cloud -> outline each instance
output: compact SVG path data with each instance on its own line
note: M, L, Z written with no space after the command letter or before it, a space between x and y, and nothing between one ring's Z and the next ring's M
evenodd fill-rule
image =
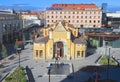
M13 4L13 6L22 6L20 7L25 6L29 6L29 4Z

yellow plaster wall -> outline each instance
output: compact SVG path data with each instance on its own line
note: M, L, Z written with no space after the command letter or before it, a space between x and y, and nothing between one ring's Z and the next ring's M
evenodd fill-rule
M68 26L65 26L65 29L68 30L70 29L71 30L73 35L76 37L78 36L78 30L79 29ZM52 26L48 28L48 27L43 29L43 34L44 36L48 36L49 34L49 32L51 28L54 29L55 29L56 25L57 24L53 24L53 26ZM74 34L74 31L76 31L76 34ZM47 32L47 34L44 33Z
M76 37L78 36L78 29L76 28L71 27L67 26L64 27L68 30L69 29L70 29L73 35ZM76 34L73 33L76 31Z
M72 58L75 58L75 45L72 41L71 43L71 54Z
M66 53L68 60L70 58L71 54L71 41L68 39L66 43L66 47L67 45L66 49Z
M87 52L86 51L86 46L82 44L75 44L75 57L77 57L77 51L80 51L80 57L81 55L81 51ZM86 55L86 53L84 53L83 56L84 58Z
M54 26L48 27L43 28L43 34L44 36L48 36L49 34L50 29L55 29L55 25L52 25ZM45 32L46 32L46 33L45 34Z
M50 40L46 43L46 55L48 59L51 59L53 56L53 40L52 39Z
M67 33L65 32L53 32L53 38L56 39L66 39L67 37Z
M62 31L56 30L58 31L52 31L51 35L52 37L53 38L49 39L47 43L43 45L38 44L34 43L34 58L36 58L35 55L35 53L36 55L35 50L39 50L37 49L42 50L43 50L44 59L46 56L46 59L52 59L54 53L53 52L54 46L53 46L55 42L61 41L62 42L66 44L66 53L67 59L69 59L71 55L72 59L75 58L77 58L77 51L81 51L85 51L86 53L86 46L87 45L81 44L76 44L69 39L68 40L68 36L67 32L69 31ZM76 37L78 36L78 29L70 27L67 26L66 28L65 26L66 30L70 29L73 35ZM44 36L48 36L50 32L49 32L51 28L54 29L55 29L55 24L53 27L45 28L43 30L43 34ZM74 35L74 31L76 31L76 35ZM45 34L45 31L47 31L47 34ZM85 52L84 55L85 58L86 54ZM80 56L81 56L81 52L80 52Z
M37 59L36 54L36 50L43 50L43 57L44 59L46 55L45 54L45 44L34 43L34 48L33 46L34 50L33 48L34 52L34 58ZM40 58L39 56L38 59Z

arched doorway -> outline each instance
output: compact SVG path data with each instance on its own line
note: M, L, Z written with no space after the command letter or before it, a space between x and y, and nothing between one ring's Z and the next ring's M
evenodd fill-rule
M60 41L56 42L54 44L54 51L53 58L58 57L64 57L64 43Z

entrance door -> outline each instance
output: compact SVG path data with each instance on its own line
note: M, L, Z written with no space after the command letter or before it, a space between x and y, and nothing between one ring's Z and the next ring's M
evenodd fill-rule
M56 42L54 45L54 53L53 58L56 56L60 57L64 57L64 49L63 42L59 41L61 42Z

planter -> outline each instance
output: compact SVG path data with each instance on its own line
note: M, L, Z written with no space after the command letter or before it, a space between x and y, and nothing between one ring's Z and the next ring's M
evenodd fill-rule
M12 72L8 75L9 76L5 78L4 82L27 82L27 81L23 67L18 68L20 67L13 69L13 71L10 71Z
M104 65L108 65L108 58L107 60L106 56L102 56L99 61L98 64ZM115 61L111 58L109 60L109 65L116 65Z

